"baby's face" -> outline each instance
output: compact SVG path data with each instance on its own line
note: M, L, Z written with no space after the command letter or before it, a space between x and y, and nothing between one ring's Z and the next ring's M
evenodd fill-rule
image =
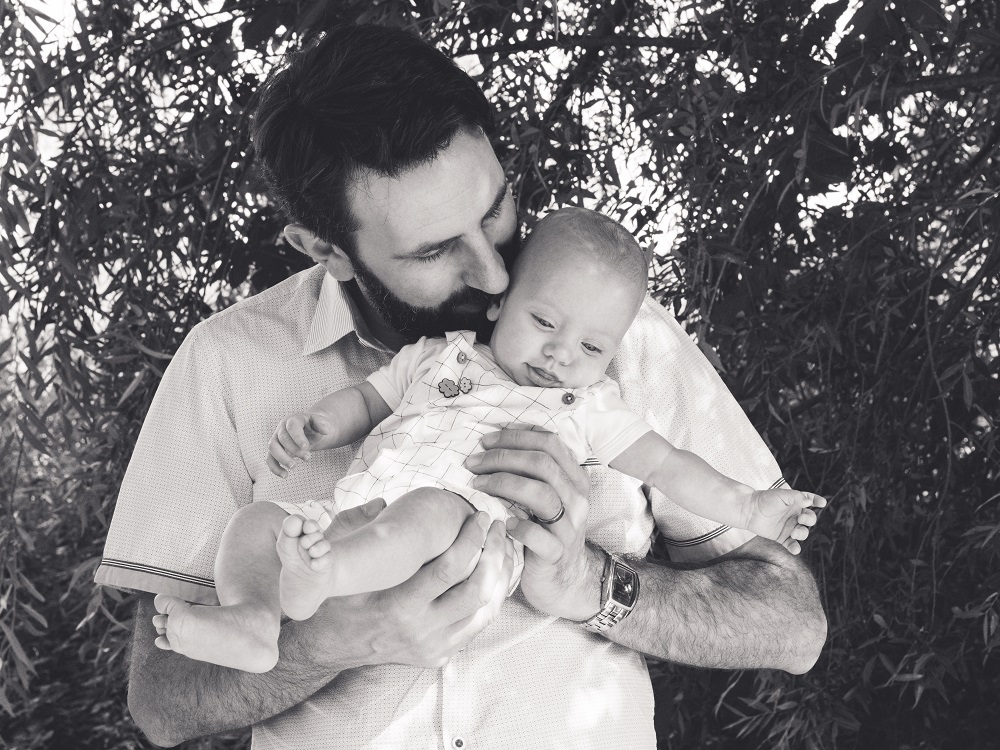
M572 241L553 231L537 239L534 234L524 248L504 298L490 309L489 317L497 322L491 341L491 348L500 366L517 384L543 387L576 388L589 386L603 377L637 311L643 296L634 286L609 271L606 266L586 252L578 252L567 244Z

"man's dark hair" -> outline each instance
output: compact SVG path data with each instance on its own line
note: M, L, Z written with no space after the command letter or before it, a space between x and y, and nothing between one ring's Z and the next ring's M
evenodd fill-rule
M257 161L272 193L289 218L353 255L356 222L349 209L346 190L350 180L363 168L392 178L439 155L461 127L480 128L488 135L493 131L493 109L475 82L451 60L417 36L406 31L372 25L360 25L331 29L317 42L291 56L284 66L272 73L259 92L250 132Z

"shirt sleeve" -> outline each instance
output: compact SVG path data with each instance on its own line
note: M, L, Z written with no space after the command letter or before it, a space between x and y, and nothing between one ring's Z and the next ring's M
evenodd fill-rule
M252 501L252 484L239 447L232 412L232 391L209 331L203 323L193 329L170 362L146 416L118 496L102 560L95 577L98 584L157 593L172 594L196 603L216 604L214 584L214 564L219 540L229 519L238 508Z
M429 344L427 337L421 337L417 342L403 347L390 362L370 375L367 380L376 390L393 412L399 407L409 386L415 381L423 365L436 349Z
M587 401L578 411L586 440L593 454L606 467L625 450L643 435L652 430L651 426L622 400L618 386L614 380L609 379L604 381L594 389Z
M696 453L724 475L759 489L783 484L780 470L770 451L724 383L694 342L662 306L647 297L607 374L618 381L624 401L638 413L662 436L678 447ZM684 510L654 488L649 493L653 517L668 546L673 559L680 561L708 559L735 549L753 537L751 533L706 520Z

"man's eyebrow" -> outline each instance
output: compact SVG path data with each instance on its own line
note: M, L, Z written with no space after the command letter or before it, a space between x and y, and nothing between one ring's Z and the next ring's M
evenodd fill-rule
M418 256L429 253L440 248L446 247L456 239L456 237L452 237L436 242L430 242L421 244L411 251L404 253L401 258ZM483 222L491 215L496 213L505 200L509 186L505 178L492 204L483 217Z

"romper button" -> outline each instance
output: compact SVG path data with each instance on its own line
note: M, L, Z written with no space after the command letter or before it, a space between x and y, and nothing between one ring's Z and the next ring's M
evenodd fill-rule
M566 392L562 398L563 403L569 405L575 402L575 398L574 394L570 392Z
M468 357L465 353L460 351L457 356L457 360L459 364L464 364L468 361Z
M452 747L458 749L456 750L461 750L465 745L464 740L460 737L455 737L452 742Z

